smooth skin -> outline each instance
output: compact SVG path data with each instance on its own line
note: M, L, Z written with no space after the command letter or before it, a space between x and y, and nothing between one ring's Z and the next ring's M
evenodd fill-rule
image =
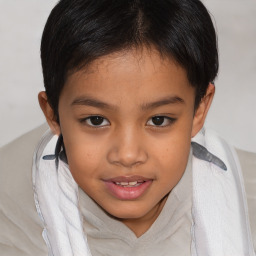
M196 135L203 125L214 95L215 87L210 83L207 92L196 111L194 110L195 90L188 81L186 71L168 58L162 58L155 49L142 48L118 52L99 58L83 69L72 74L68 78L61 93L59 103L59 116L60 124L56 122L55 115L47 100L46 92L39 92L39 102L50 127L55 134L62 133L70 170L76 182L88 195L108 213L122 222L128 227L139 237L147 231L154 222L160 213L170 192L180 180L186 168L190 150L191 138ZM142 195L132 200L121 200L112 194L107 187L105 181L119 176L130 177L136 175L142 176L153 181Z

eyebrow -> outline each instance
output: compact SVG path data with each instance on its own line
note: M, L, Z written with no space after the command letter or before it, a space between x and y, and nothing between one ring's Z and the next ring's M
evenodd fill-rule
M98 108L112 109L116 109L116 107L107 103L101 101L90 97L91 98L87 97L82 97L75 99L71 104L71 106L78 105L90 106Z
M185 101L181 98L177 96L170 96L172 97L168 97L158 100L157 101L143 104L141 107L142 110L146 110L162 106L172 104L185 104Z
M117 109L117 107L113 105L100 101L100 100L89 97L78 97L80 98L76 98L71 104L71 106L79 105L90 106L103 109L108 109L113 110ZM147 110L155 108L166 105L173 104L184 104L185 102L183 99L177 96L170 96L172 97L168 97L152 102L146 103L141 105L141 109L143 110Z

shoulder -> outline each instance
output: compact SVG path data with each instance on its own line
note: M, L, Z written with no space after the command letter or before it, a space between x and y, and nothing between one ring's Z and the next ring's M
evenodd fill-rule
M237 149L236 150L239 159L243 175L245 187L247 198L249 214L251 230L255 249L256 249L256 153L249 152Z
M47 254L42 235L42 228L41 223L36 211L33 195L32 176L32 165L33 153L41 137L49 127L45 124L31 131L10 143L0 149L0 228L0 251L5 255L37 255L39 256Z

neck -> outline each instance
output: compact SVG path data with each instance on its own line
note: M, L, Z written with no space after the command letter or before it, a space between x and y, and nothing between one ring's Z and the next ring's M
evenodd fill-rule
M147 232L152 225L160 214L167 200L168 196L167 194L153 209L152 209L144 216L140 218L134 219L120 219L120 221L126 225L129 229L133 231L137 238L141 236L146 232Z

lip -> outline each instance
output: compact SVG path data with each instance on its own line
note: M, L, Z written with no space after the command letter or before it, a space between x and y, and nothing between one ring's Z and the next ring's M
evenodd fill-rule
M112 178L104 181L105 184L107 189L110 193L111 194L118 199L123 200L134 200L140 197L148 190L154 180L140 176L120 176L118 177ZM131 182L133 181L137 181L144 182L139 185L140 186L130 187L125 187L115 184L115 182Z

